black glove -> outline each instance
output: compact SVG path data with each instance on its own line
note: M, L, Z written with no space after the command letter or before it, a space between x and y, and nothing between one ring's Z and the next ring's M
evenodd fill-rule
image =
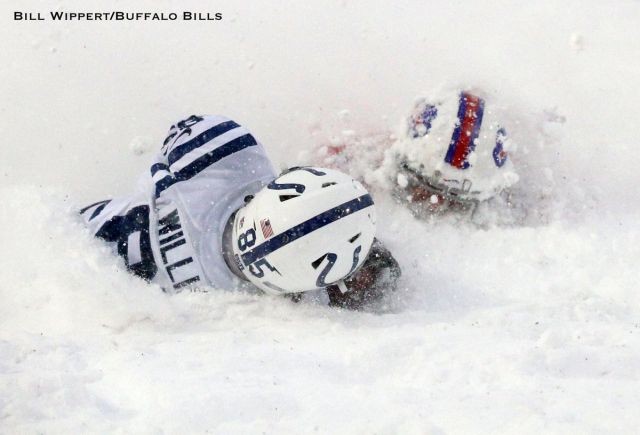
M387 293L396 290L397 282L401 275L401 270L397 262L388 249L378 240L374 239L372 247L367 258L360 268L350 276L343 281L348 290L344 294L336 284L329 286L326 290L330 300L330 306L352 309L361 309L366 305L379 300Z

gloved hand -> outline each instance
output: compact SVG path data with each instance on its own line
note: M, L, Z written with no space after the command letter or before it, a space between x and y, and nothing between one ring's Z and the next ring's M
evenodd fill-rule
M350 276L344 280L344 287L336 284L329 286L326 290L330 300L330 305L350 309L361 309L366 305L379 300L387 293L396 290L397 282L401 275L401 269L397 262L390 252L378 239L374 239L373 245L367 258L361 267ZM346 288L345 292L339 287Z

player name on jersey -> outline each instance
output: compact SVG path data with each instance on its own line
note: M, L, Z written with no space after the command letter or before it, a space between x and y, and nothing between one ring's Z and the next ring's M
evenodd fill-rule
M185 232L182 226L177 208L173 208L158 220L158 229L159 249L162 263L174 289L179 289L201 280L198 267L194 260L195 257L191 243L188 243Z

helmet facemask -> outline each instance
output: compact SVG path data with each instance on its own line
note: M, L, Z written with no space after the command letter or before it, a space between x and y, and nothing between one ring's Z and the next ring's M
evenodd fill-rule
M432 215L450 213L473 214L478 204L478 200L471 198L471 181L465 180L460 188L449 186L443 182L441 174L437 171L430 177L418 173L405 162L400 164L400 173L406 177L406 186L396 185L394 196L402 202L408 203L410 209L414 214L421 215L425 213Z

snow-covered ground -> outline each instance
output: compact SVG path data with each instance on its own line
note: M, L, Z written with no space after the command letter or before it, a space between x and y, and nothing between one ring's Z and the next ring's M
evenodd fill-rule
M640 223L640 197L637 148L640 90L640 3L636 1L514 1L462 2L351 0L317 2L281 1L264 2L84 1L2 2L0 24L0 135L3 139L0 179L0 433L551 433L637 433L640 422ZM421 221L383 196L379 200L380 236L397 255L404 271L400 290L374 311L355 313L322 306L219 290L170 297L126 273L117 259L83 229L73 211L83 204L129 191L171 122L193 113L224 113L250 127L281 166L295 164L303 152L346 129L362 135L395 127L415 98L441 86L479 86L511 107L518 147L514 153L530 218L520 225L489 224L482 227L449 219ZM99 11L107 10L223 12L222 22L14 22L13 11ZM564 120L540 130L540 119Z

